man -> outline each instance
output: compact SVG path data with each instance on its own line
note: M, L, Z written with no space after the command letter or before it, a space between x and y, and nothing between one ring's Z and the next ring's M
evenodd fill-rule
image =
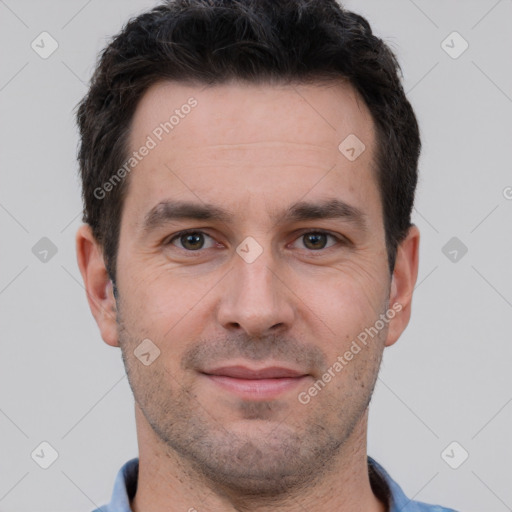
M118 474L111 503L100 510L111 512L242 511L366 511L440 511L449 509L410 501L382 467L366 454L368 407L385 347L395 343L408 324L418 268L419 231L410 221L416 183L420 141L416 119L398 77L398 63L364 18L344 10L333 0L172 0L130 21L103 52L89 90L77 110L81 139L79 158L83 186L85 224L77 232L78 260L91 308L105 343L120 348L135 402L139 457L126 463Z

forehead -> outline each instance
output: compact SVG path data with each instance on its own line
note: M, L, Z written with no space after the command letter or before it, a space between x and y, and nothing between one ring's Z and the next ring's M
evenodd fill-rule
M137 108L132 123L129 140L130 151L136 151L144 146L151 146L131 174L125 208L133 209L140 218L160 201L171 196L193 198L200 201L244 206L260 201L274 209L275 204L286 202L287 195L295 201L305 194L320 196L337 191L356 202L374 202L375 214L380 211L380 202L374 176L375 135L372 117L364 101L348 82L308 84L252 84L233 82L210 87L166 81L155 84L146 91ZM350 159L342 152L353 148L357 151L366 148L357 159Z
M235 81L213 86L193 85L171 81L161 81L151 86L140 100L132 122L130 146L135 148L142 137L153 132L164 123L169 121L172 126L169 134L164 130L163 136L170 135L176 144L183 148L190 144L197 147L203 143L252 143L266 139L277 139L299 143L320 144L331 150L342 134L356 133L370 145L373 140L373 119L364 101L347 80L341 80L334 82L322 82L311 84L257 84ZM212 123L207 126L199 126L205 121ZM195 136L193 141L189 137L192 132ZM194 107L188 108L194 102Z

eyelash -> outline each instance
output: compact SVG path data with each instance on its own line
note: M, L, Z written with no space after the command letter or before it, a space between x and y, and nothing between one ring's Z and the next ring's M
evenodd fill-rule
M318 253L326 251L333 248L337 245L346 245L348 242L340 237L328 231L320 229L304 231L298 235L295 241L304 236L311 233L318 234L323 234L335 240L335 243L331 246L316 250L304 248L306 249L303 249L311 253ZM173 240L179 240L182 236L193 233L197 233L202 234L214 240L212 236L199 229L192 228L187 230L181 231L169 238L164 243L165 246L172 245ZM199 253L206 249L190 250L180 247L174 246L174 247L192 255L195 253Z

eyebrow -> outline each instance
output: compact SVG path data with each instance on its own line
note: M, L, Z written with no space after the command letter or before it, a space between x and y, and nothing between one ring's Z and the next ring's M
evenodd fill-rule
M368 232L367 215L358 208L339 199L332 199L314 202L299 201L293 204L283 212L271 214L271 218L276 222L282 223L326 219L338 219L352 224L363 232ZM142 229L146 233L158 228L174 220L216 220L227 224L232 221L233 215L227 210L221 207L206 203L198 203L174 200L164 200L159 203L148 212L144 219Z

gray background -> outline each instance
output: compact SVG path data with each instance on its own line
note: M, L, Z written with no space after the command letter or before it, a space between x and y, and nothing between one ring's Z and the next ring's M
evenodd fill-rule
M421 231L420 267L411 323L399 342L387 351L370 411L369 451L403 487L408 496L466 511L504 512L512 509L511 449L512 391L510 324L512 301L512 176L510 159L512 102L512 0L478 0L365 0L344 2L347 7L367 17L376 33L392 46L402 66L406 90L419 118L424 145L414 219ZM103 343L89 311L75 257L74 236L80 223L81 201L75 156L78 139L72 110L84 93L98 52L128 18L155 4L152 0L56 1L0 0L0 43L2 50L0 73L0 229L2 233L0 279L0 511L23 512L89 511L109 500L115 475L125 461L137 455L133 402L119 352ZM30 46L43 30L49 32L60 46L48 59L42 59ZM45 440L60 455L48 469L42 469L30 455ZM447 54L441 43L456 30L470 45L456 60ZM43 262L31 250L42 237L50 238L58 252ZM447 39L452 52L461 48L461 39ZM449 467L460 462L465 449L470 456L457 470ZM457 237L454 247L443 248L452 237ZM455 448L442 452L455 440Z

